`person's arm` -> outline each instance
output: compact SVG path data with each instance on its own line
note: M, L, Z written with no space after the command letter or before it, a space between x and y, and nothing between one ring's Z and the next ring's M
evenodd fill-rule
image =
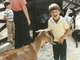
M22 8L27 19L28 23L29 26L31 23L29 16L27 7L25 6L27 5L23 5Z
M59 44L63 44L64 39L68 36L70 32L70 28L67 28L65 34L60 38L58 42Z
M5 16L4 15L4 20L7 21L7 17Z

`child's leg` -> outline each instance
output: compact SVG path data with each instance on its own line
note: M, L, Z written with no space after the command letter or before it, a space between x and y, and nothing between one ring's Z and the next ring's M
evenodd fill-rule
M61 48L60 51L61 49L60 54L60 60L66 60L66 46L67 48L66 44L66 40L64 40L64 43L59 47Z
M54 60L59 60L59 45L60 44L56 43L58 45L53 45L53 48Z
M12 37L14 40L15 36L15 26L13 21L12 26Z
M11 31L11 42L13 42L13 21L10 21L11 29L10 27Z
M8 36L8 41L12 40L11 39L11 24L8 20L7 22L7 26Z
M15 30L14 27L14 22L12 20L11 25L11 37L12 41L10 42L12 42L12 46L14 46L14 42L15 44L14 39Z

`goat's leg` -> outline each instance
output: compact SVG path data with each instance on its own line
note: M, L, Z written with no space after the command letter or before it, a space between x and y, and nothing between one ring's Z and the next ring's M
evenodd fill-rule
M76 48L78 48L78 40L76 40Z

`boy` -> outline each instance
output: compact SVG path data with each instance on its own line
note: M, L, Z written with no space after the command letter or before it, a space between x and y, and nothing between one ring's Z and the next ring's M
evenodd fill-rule
M13 14L13 10L12 12L10 2L5 2L4 4L6 11L5 9L4 16L4 20L6 21L8 33L8 40L9 42L13 42L14 36L14 27Z
M66 45L67 47L66 42L66 37L69 35L70 31L69 25L67 23L62 16L60 16L61 11L59 6L56 4L54 3L50 5L48 9L49 9L49 12L52 17L49 19L48 24L48 28L52 30L51 31L54 36L54 41L56 44L57 45L53 45L53 46L54 60L60 60L58 59L62 60L66 60Z

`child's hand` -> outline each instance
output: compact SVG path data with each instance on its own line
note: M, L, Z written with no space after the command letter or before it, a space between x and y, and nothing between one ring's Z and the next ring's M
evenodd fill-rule
M63 44L64 40L65 39L61 37L58 42L59 44Z

